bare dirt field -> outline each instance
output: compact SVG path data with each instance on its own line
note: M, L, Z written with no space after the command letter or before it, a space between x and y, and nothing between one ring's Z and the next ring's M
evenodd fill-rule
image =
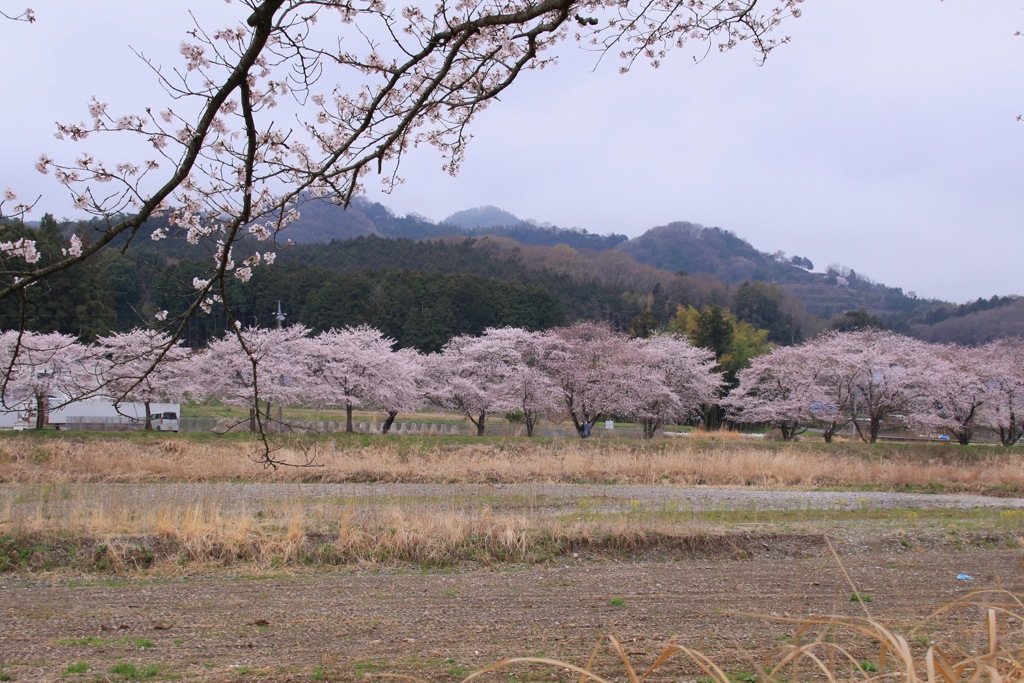
M815 614L858 614L860 609L833 558L818 545L803 546L789 538L781 552L770 548L737 560L729 555L629 561L583 560L551 566L469 570L446 573L336 571L275 575L223 573L185 577L131 578L6 577L0 584L0 662L14 680L123 680L112 673L120 663L134 665L140 678L210 681L241 680L287 681L352 680L367 672L407 673L426 680L460 680L467 672L508 656L545 656L584 666L594 643L615 630L640 666L651 663L661 644L673 637L704 652L729 672L750 672L795 629L792 625L729 613L761 612L771 616L804 617ZM1006 588L1024 592L1020 551L970 548L955 552L920 549L911 551L865 550L842 558L876 617L902 626L981 585L991 585L998 575ZM970 610L922 631L921 638L972 639L979 614ZM606 647L595 670L622 681L625 674ZM701 673L695 666L681 666L671 673L690 679ZM975 566L975 582L957 581L957 574ZM66 673L81 661L89 668L85 673ZM863 648L865 661L877 656L877 649ZM526 674L540 680L548 677L535 670Z
M798 631L817 615L878 619L905 637L906 650L920 663L936 644L962 661L976 656L1006 672L1001 681L1024 681L1023 608L1015 596L1024 595L1024 463L1020 452L991 448L952 449L947 445L749 444L733 438L637 443L386 438L363 435L289 442L279 454L300 460L313 453L319 467L264 470L246 457L253 444L243 438L38 434L0 438L0 681L354 681L368 674L402 674L422 680L458 683L474 671L508 657L552 658L618 681L643 682L624 663L643 671L670 642L681 649L647 681L747 683L764 674L764 665L801 646L813 647L827 670L839 680L891 680L897 669L864 634L817 621ZM522 663L485 676L504 683L581 679L563 668ZM825 680L805 663L771 681ZM989 654L989 631L1007 634L1008 654ZM685 645L709 656L703 667L682 652ZM957 601L965 603L927 620L929 613Z
M604 511L682 501L698 510L747 511L726 533L675 544L652 541L609 551L586 550L538 563L465 563L441 569L399 564L277 569L262 567L160 569L146 572L20 572L0 576L0 674L7 680L32 681L184 680L195 681L352 681L368 673L399 673L433 681L458 681L475 669L512 656L546 657L584 666L600 641L594 672L625 681L626 671L604 637L617 632L636 667L648 666L669 638L703 651L736 680L746 680L787 642L797 626L771 619L826 614L863 615L863 609L904 632L916 648L941 639L967 651L980 648L978 608L955 611L927 623L920 620L933 610L979 589L998 586L1024 594L1021 499L869 492L844 493L660 487L516 486L470 487L472 491L443 486L179 484L163 485L95 486L95 495L146 496L152 487L187 499L205 496L247 498L253 506L300 492L306 500L400 498L504 497L551 510L585 500ZM558 669L521 665L488 677L506 681L572 679ZM697 680L705 674L696 665L680 660L657 671L653 680ZM848 644L867 666L878 659L878 648L852 637ZM961 510L949 518L920 516L927 510ZM772 510L800 511L796 519L770 517ZM844 569L867 602L855 602ZM828 547L825 536L834 540L841 565ZM901 510L897 515L873 515L879 510ZM768 521L751 522L751 509Z

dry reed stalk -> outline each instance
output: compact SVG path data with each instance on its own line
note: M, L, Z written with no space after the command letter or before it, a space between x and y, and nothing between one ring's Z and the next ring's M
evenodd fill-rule
M983 681L990 683L1019 683L1024 680L1024 633L1019 632L1024 621L1024 603L1020 597L1002 590L977 591L946 606L921 621L922 626L941 613L957 609L981 609L984 618L972 628L983 644L975 654L948 643L917 644L911 631L906 635L871 617L827 616L804 620L769 618L798 625L790 644L756 671L744 674L766 683L775 683L820 680L832 682L843 680L871 682L899 680L908 683L957 683ZM653 663L642 669L633 663L637 653L627 652L614 632L607 637L607 645L622 670L618 677L596 672L598 645L584 666L541 657L516 657L500 661L468 674L461 683L490 678L524 679L522 667L542 668L540 672L529 670L526 680L543 680L545 670L558 680L568 674L579 683L608 683L614 680L643 683L651 679L692 679L692 670L700 671L702 680L717 683L734 683L736 677L697 649L671 639L655 656ZM863 661L861 656L863 639L875 643L878 664ZM369 674L373 677L420 683L420 679L406 675Z

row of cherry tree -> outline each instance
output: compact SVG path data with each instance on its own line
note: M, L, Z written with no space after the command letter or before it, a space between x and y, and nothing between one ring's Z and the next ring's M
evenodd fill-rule
M366 325L314 334L300 325L279 329L250 328L227 334L196 353L171 343L160 331L136 330L100 338L89 347L64 334L0 333L0 361L5 367L1 396L8 410L32 403L41 428L49 397L82 398L100 394L147 405L162 400L214 401L250 408L251 429L262 432L272 418L270 405L328 407L347 410L347 430L352 431L352 410L382 410L386 433L397 415L431 405L460 412L483 434L490 415L514 413L521 415L529 436L543 414L566 414L582 437L599 421L614 415L635 420L649 439L662 425L697 418L705 407L720 404L731 422L774 425L788 441L809 428L820 429L826 441L851 424L862 440L874 442L888 420L952 435L962 444L969 443L978 427L990 428L1007 447L1019 441L1024 431L1024 340L1006 339L978 348L931 344L880 330L828 333L801 345L775 348L738 374L738 385L726 398L712 351L693 347L684 336L665 335L633 340L593 322L541 332L504 328L452 339L440 353L423 355L412 349L394 349L394 341Z
M519 413L530 436L540 416L556 412L568 415L581 437L597 422L613 415L636 419L649 439L665 422L677 422L699 416L704 406L716 403L723 384L712 352L691 346L685 337L669 335L632 340L599 324L585 323L538 333L514 328L489 329L481 336L454 337L440 353L423 355L412 349L393 349L393 341L367 326L314 334L298 325L280 329L249 328L225 335L197 353L173 344L160 332L140 330L100 338L89 347L66 335L7 332L0 335L0 358L6 368L2 402L10 409L32 403L41 428L49 397L76 399L102 394L147 405L147 423L151 401L216 399L226 405L250 407L251 427L261 433L272 419L270 405L345 408L350 432L353 409L377 409L386 414L383 430L387 433L397 414L432 405L464 413L483 435L489 415Z
M728 418L736 422L773 424L787 440L812 427L821 430L827 443L840 430L852 423L857 434L864 440L874 442L886 420L935 432L944 432L966 446L980 427L991 429L1005 447L1015 444L1024 433L1024 376L1024 340L1004 339L979 347L930 344L890 332L870 329L843 333L827 333L798 346L779 347L752 360L751 366L738 373L739 385L721 402Z

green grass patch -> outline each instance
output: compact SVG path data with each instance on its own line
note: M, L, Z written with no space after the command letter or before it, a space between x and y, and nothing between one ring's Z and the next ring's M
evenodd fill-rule
M352 665L352 671L355 678L358 679L368 674L377 673L386 671L393 664L384 659L376 658L374 659L359 660Z
M27 568L38 569L42 570L52 568L53 547L48 539L34 534L5 534L0 536L0 572L14 571Z
M878 672L879 668L877 663L872 661L863 661L858 664L861 671L867 673L874 673Z
M127 662L123 662L116 665L109 670L109 673L120 676L127 680L135 680L140 678L140 672L134 664Z
M155 643L147 638L126 636L115 638L104 638L96 636L88 636L79 638L60 638L53 641L56 645L68 646L91 647L101 647L113 645L129 645L135 648L144 649L151 649L157 647Z
M65 670L65 673L70 674L79 674L86 673L91 669L91 665L84 661L80 661L69 665Z
M54 641L55 645L70 646L77 646L100 647L111 644L115 640L102 638L95 636L78 638L59 638Z

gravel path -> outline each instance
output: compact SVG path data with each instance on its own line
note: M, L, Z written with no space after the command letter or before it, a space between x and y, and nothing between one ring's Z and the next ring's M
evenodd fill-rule
M68 485L72 492L65 497L72 500L78 491L86 491L94 500L107 498L142 505L177 502L216 503L225 510L247 509L264 504L294 500L308 503L317 501L375 503L394 501L457 506L486 500L497 506L558 510L585 504L591 509L612 512L640 504L649 508L668 506L695 511L724 510L840 510L875 509L1024 509L1024 498L953 494L745 489L741 488L616 485L484 484L367 484L221 483L142 483L138 484L84 484ZM32 485L2 485L0 498L37 487ZM21 495L20 499L29 504L32 497Z

